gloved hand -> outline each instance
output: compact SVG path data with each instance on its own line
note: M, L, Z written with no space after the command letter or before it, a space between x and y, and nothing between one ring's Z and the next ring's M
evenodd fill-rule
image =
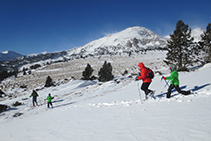
M166 77L162 76L162 79L166 80Z
M135 79L135 81L138 81L137 77L138 79L138 75Z

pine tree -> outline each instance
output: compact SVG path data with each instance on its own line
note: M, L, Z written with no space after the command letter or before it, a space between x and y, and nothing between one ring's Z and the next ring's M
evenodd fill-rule
M82 72L82 73L83 78L81 79L86 80L91 80L91 76L94 70L93 69L90 65L91 64L87 64L87 68L86 66L85 71Z
M103 65L103 66L98 73L99 77L98 79L100 82L104 82L112 80L114 76L112 74L112 68L111 63L107 63L106 60Z
M181 20L179 20L176 25L176 29L175 29L173 34L170 34L170 39L168 42L168 49L167 58L166 56L167 61L164 61L168 64L173 63L177 65L178 66L178 70L187 70L187 65L189 65L193 63L195 52L195 47L197 46L194 46L193 39L191 36L191 30L188 25L184 24L185 23ZM194 47L194 51L193 49Z
M210 22L206 28L206 30L202 36L201 35L202 39L200 43L199 41L200 46L201 46L203 51L204 51L207 56L205 58L205 62L211 62L211 24Z

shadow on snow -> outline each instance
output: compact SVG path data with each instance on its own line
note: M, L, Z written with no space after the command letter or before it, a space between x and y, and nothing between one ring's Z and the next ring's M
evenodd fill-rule
M75 103L77 102L71 102L67 103L59 105L54 106L54 108L56 108L65 106L70 105ZM61 102L64 100L59 100L57 101L56 102ZM53 102L51 103L55 103L55 102L56 101Z
M54 104L53 105L54 108L56 108L70 105L75 103L77 102L70 102L68 103L57 105L54 106ZM58 100L52 101L52 103L58 103L63 102L65 100L62 99Z
M210 83L206 84L205 84L201 86L194 86L194 88L190 90L194 91L197 91L207 86L211 85Z
M192 92L197 91L204 88L205 87L211 85L210 83L206 84L205 84L201 86L194 86L194 88L189 90L190 91L194 91ZM166 96L167 92L154 96L160 98L161 98ZM180 87L181 90L185 89L187 86L187 85ZM179 95L179 93L175 94L170 97L173 97ZM173 92L172 93L176 91L176 89L175 89L171 91Z

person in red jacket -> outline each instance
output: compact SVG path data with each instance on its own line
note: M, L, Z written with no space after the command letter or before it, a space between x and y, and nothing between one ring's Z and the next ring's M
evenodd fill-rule
M147 95L150 94L153 96L154 92L155 91L153 91L149 89L148 90L150 83L151 85L152 80L152 78L151 80L148 76L147 78L148 74L148 70L144 65L142 62L137 65L141 68L139 69L140 71L140 75L136 77L136 80L142 80L143 82L142 86L141 87L141 91L142 89L145 93L147 98Z

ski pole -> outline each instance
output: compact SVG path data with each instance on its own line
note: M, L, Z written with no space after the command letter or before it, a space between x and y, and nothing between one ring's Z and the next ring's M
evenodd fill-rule
M164 80L166 83L167 84L163 87L169 86L168 82L170 81L166 82L168 81Z
M167 86L169 86L169 83L168 85L169 81L168 82L164 79L162 78L164 77L161 77L161 81L164 80L166 84L165 84L164 88Z
M161 93L163 93L164 88L167 86L169 86L168 82L169 83L169 81L167 82L168 81L164 80L166 84L165 85L162 90ZM162 77L161 80L163 80Z
M137 81L138 93L139 91L140 102L142 100L141 97L141 93L139 87L138 81Z

